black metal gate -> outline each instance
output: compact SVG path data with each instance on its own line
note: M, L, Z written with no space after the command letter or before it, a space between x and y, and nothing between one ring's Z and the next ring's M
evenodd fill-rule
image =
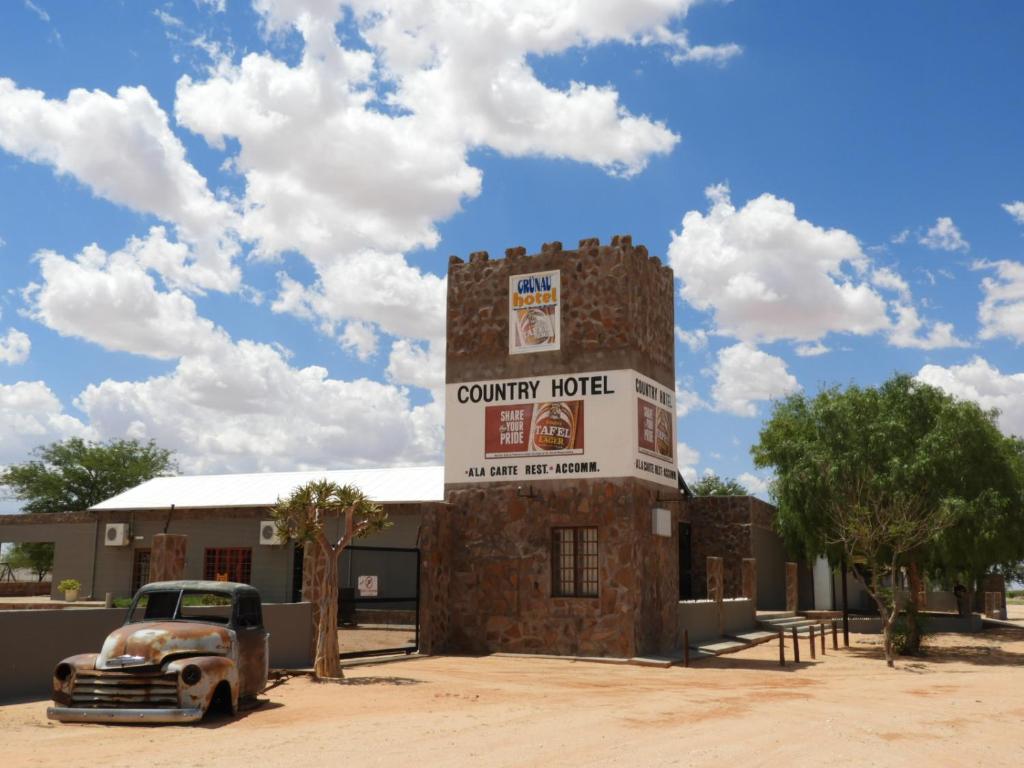
M412 653L418 649L419 622L419 573L420 551L412 548L351 546L343 551L339 567L339 650L342 658L400 653Z

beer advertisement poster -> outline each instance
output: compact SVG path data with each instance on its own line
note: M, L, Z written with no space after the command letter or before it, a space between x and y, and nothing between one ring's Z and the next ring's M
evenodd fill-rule
M558 270L511 276L509 280L509 354L520 354L556 350L560 349L560 274Z
M647 455L660 457L669 460L673 459L673 417L671 412L652 403L638 398L637 402L638 416L638 428L637 443L639 452Z
M518 457L571 455L584 453L584 402L580 400L565 402L550 402L487 406L485 410L485 449L484 454L486 459Z

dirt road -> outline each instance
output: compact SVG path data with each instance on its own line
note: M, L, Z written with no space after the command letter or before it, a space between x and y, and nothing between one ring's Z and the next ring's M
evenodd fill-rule
M0 707L3 766L194 766L251 764L255 766L550 766L764 766L768 765L937 766L1020 766L1024 761L1020 730L1024 714L1024 630L1006 629L970 636L934 636L928 658L900 662L895 672L880 662L877 636L854 636L854 647L797 666L777 667L777 643L685 668L658 669L541 659L437 657L353 669L343 685L320 685L296 678L270 691L265 705L233 721L219 718L196 727L147 727L49 724L44 718L44 701Z

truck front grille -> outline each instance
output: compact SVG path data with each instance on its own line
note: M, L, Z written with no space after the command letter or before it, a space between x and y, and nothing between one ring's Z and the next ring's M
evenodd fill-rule
M178 706L178 687L177 676L173 674L137 674L95 670L77 671L71 694L71 706L102 708L114 707L137 708L173 708Z

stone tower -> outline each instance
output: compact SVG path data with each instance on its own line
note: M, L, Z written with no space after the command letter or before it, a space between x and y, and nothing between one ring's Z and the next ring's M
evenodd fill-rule
M672 533L678 521L679 495L675 452L674 289L672 271L625 235L604 246L595 239L580 240L578 250L563 250L560 243L544 244L540 253L528 256L524 248L508 248L503 260L491 260L486 252L471 253L468 262L452 256L448 271L445 476L450 528L433 543L448 550L444 639L434 650L531 652L582 655L632 656L677 646L678 553Z

